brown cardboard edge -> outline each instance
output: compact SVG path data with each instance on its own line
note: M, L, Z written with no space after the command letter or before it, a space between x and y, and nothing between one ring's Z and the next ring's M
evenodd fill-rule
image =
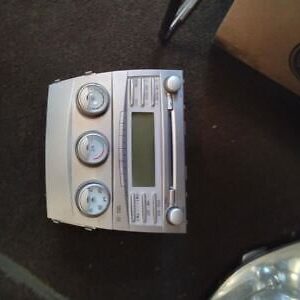
M222 49L229 54L247 65L254 70L255 70L269 79L298 96L300 96L300 89L295 88L279 81L275 76L271 76L266 72L262 70L260 65L256 62L254 58L249 56L248 53L242 51L239 47L235 47L233 43L225 38L221 37L222 35L226 30L227 20L230 19L233 14L235 7L236 2L233 2L232 6L227 13L223 21L219 27L216 33L215 37L213 41L216 46ZM290 71L292 76L299 80L299 87L300 85L300 81L291 69ZM290 64L290 61L287 61L287 64Z

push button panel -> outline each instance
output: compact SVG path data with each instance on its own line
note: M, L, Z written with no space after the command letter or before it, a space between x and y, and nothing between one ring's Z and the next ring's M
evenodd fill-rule
M162 226L162 213L161 201L158 197L156 193L147 193L143 192L141 193L131 193L129 198L130 200L130 218L131 224L135 225L139 225Z
M141 77L135 76L137 77L129 77L127 84L127 96L129 107L154 107L160 103L160 78L157 76L147 76Z

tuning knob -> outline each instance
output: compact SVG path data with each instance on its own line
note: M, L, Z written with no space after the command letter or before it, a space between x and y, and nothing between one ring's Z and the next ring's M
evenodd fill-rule
M79 91L77 95L77 106L80 112L84 115L91 117L95 117L99 116L104 113L107 109L109 105L110 98L108 92L102 85L94 83L89 83L82 86Z
M177 93L179 89L180 89L182 85L182 81L178 76L174 75L167 77L164 83L164 86L167 92L172 93Z
M172 225L180 225L184 220L184 214L183 210L177 207L172 207L168 209L166 217L168 222Z
M107 159L109 152L109 145L108 141L105 136L95 131L89 131L80 136L76 144L76 154L79 160L83 163L90 166L94 166L98 165L102 163Z

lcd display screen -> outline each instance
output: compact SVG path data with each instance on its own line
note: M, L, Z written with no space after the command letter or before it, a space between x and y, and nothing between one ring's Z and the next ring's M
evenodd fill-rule
M132 185L135 187L146 187L155 186L155 146L154 141L155 137L154 130L154 113L142 113L138 112L136 113L132 113Z

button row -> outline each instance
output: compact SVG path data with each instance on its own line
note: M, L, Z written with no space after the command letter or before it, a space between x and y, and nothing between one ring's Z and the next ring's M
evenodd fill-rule
M142 224L151 225L156 225L159 221L161 214L161 207L160 200L158 200L156 192L151 195L144 193L140 194L136 193L130 193L130 212L131 222L134 223L144 225Z
M129 77L127 83L127 96L128 102L130 106L137 106L141 107L148 106L154 107L156 105L160 102L160 81L159 77Z

